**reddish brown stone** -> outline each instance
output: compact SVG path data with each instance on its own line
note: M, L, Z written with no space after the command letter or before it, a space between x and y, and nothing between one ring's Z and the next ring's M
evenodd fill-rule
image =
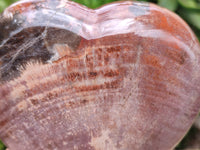
M116 150L166 150L174 148L190 127L199 111L200 105L200 46L194 34L185 22L173 13L165 9L152 4L127 1L110 4L95 10L89 9L76 3L64 0L22 0L7 8L1 16L0 25L0 137L10 150Z

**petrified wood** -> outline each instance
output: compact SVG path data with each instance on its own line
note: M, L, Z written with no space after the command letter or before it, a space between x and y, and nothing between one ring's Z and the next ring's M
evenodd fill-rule
M95 10L89 9L76 3L64 0L22 0L9 7L1 14L0 21L0 137L10 150L143 150L165 150L172 149L181 139L190 127L199 111L200 105L200 46L194 34L185 22L175 14L165 9L152 4L127 1L110 4Z

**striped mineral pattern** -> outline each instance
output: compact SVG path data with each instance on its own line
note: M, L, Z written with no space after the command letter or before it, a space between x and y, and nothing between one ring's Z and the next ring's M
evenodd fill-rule
M0 138L10 150L143 150L166 150L173 149L189 129L199 111L200 105L200 46L192 31L185 22L173 13L165 9L152 4L126 1L109 4L98 9L92 10L70 1L64 0L22 0L7 8L0 16Z

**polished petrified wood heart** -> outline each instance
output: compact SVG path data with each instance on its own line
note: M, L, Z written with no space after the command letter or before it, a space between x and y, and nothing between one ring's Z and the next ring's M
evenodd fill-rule
M138 150L167 150L173 148L181 139L190 127L200 108L200 47L196 38L188 26L179 17L165 9L152 4L127 1L111 4L98 9L92 10L72 2L64 0L22 0L6 9L1 16L0 23L0 137L10 150Z

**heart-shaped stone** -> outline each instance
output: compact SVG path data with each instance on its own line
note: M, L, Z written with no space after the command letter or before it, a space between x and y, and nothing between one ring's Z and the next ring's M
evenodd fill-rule
M127 1L110 4L95 10L89 9L76 3L65 0L22 0L7 8L0 17L0 81L0 137L10 150L113 150L165 150L172 149L181 139L190 127L199 111L200 105L200 46L192 31L183 20L173 13L165 9L152 4Z

